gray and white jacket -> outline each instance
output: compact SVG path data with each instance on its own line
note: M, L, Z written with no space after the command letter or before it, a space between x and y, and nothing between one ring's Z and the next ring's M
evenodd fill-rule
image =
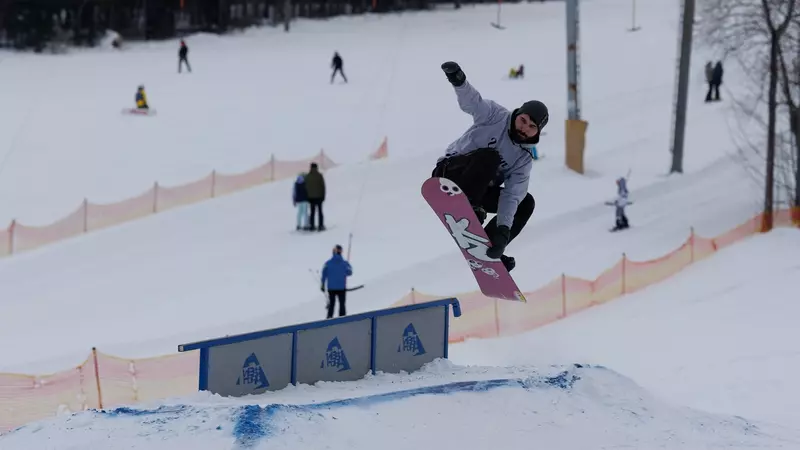
M499 199L497 214L498 225L505 225L510 228L518 206L527 194L533 159L529 145L518 144L512 141L508 131L511 124L512 114L509 110L491 100L483 99L479 92L466 80L462 85L454 88L460 108L473 117L473 125L460 137L447 147L445 156L441 157L439 161L445 158L470 152L483 148L495 148L501 157L501 162L496 179L505 184Z

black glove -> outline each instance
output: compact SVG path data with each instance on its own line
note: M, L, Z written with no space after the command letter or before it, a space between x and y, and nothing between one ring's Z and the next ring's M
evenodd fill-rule
M321 287L321 291L324 292L325 292L325 288L323 284Z
M487 256L494 259L500 258L502 256L510 238L510 228L504 225L499 225L496 229L492 236L490 236L492 247L488 248L486 252Z
M465 81L466 77L464 73L460 67L456 62L448 61L441 65L442 70L444 71L448 80L452 85L457 87L462 85Z

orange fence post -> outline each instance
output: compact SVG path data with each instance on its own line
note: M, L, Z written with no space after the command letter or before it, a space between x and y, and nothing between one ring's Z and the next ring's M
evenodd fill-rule
M153 213L157 213L157 209L158 189L158 182L154 182L153 197Z
M88 200L89 199L85 198L83 204L84 211L83 212L83 232L86 233L88 232Z
M622 266L621 287L621 295L624 295L626 291L626 259L627 261L626 253L622 253Z
M272 154L270 160L270 177L269 181L274 181L275 179L275 156L276 155Z
M415 289L413 286L411 289L411 304L415 304Z
M695 235L694 228L690 226L690 263L693 263L695 260Z
M13 219L9 227L9 234L8 238L9 242L8 241L9 249L9 254L13 254L14 252L14 234L16 226L16 221L17 220Z
M98 404L99 410L103 408L102 396L98 362L97 353L96 347L92 347L92 354L94 366L94 371L98 396Z
M561 316L562 318L566 317L567 313L566 304L566 277L565 273L562 273L561 280L562 302L562 312Z

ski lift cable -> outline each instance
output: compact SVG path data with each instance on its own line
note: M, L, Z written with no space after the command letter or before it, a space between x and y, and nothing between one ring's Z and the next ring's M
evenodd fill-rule
M389 78L383 90L383 99L380 105L377 124L373 136L374 141L380 141L387 108L390 96L393 90L397 65L398 55L403 45L406 34L407 26L407 21L403 17L403 22L396 35L393 50L390 54L390 63ZM352 219L348 241L347 258L349 261L353 236L353 231L356 227L361 208L365 190L370 179L372 171L367 168L360 187L355 211ZM363 164L370 164L369 160Z

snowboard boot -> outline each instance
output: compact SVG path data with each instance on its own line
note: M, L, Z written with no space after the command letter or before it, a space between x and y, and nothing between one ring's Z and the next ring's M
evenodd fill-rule
M515 266L515 259L512 257L504 255L501 255L500 259L503 264L508 272L510 272Z

